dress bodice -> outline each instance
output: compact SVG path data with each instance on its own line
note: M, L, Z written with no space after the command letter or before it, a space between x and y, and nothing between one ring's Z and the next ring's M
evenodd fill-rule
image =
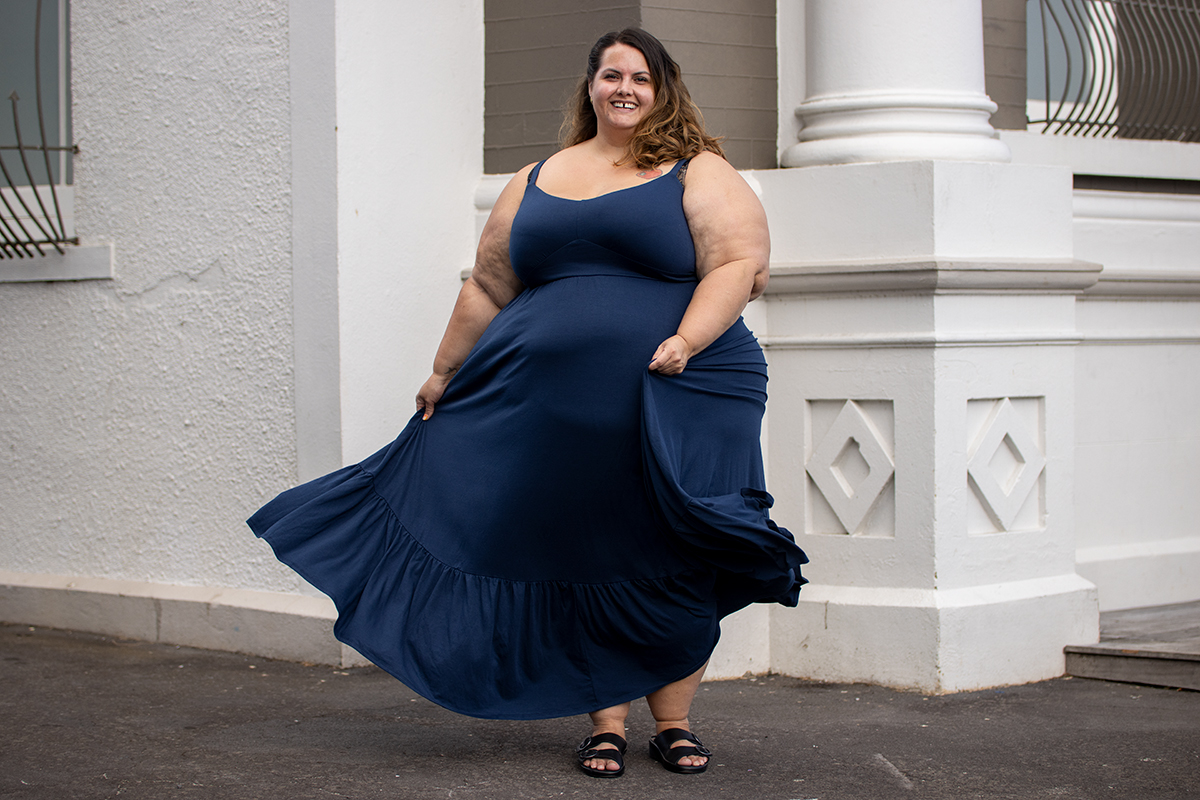
M682 205L683 186L678 174L686 166L687 160L678 162L667 174L646 183L583 200L572 200L548 194L536 185L542 162L531 171L522 203L512 223L509 248L512 267L525 286L536 286L566 277L599 276L640 277L673 282L695 282L695 249Z

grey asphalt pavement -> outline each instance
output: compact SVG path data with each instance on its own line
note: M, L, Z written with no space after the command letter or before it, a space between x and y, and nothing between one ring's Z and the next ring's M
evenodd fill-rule
M730 798L738 800L986 799L1200 798L1200 693L1075 678L945 696L930 696L863 685L816 684L779 676L706 683L693 706L692 726L716 755L708 772L697 776L673 775L650 760L644 751L653 723L643 704L636 704L630 722L627 774L616 780L589 779L574 767L573 747L588 731L585 717L528 722L489 721L462 717L434 706L374 667L346 670L7 624L0 629L0 797L57 800L95 798L439 798L461 800L540 798Z

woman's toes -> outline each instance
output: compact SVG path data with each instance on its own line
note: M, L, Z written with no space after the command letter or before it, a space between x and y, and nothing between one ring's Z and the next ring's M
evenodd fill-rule
M596 758L588 759L585 763L588 767L593 769L614 770L619 769L619 765L613 760L605 758L598 754ZM616 749L609 747L601 747L600 753L608 749Z

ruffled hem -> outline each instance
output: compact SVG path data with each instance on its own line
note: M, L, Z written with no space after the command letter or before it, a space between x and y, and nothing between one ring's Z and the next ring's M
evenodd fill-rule
M537 719L581 714L641 697L697 670L709 658L719 635L711 597L711 577L700 571L666 577L599 584L517 581L468 573L440 562L406 529L374 487L372 474L355 465L283 493L247 521L253 531L270 544L279 559L332 598L340 614L334 628L335 636L429 700L463 715L500 719Z

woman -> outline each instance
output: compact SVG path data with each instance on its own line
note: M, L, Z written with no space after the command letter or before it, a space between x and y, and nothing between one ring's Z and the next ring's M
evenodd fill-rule
M459 296L428 379L417 394L418 413L393 444L363 462L283 493L248 521L284 561L333 598L339 609L336 635L428 698L462 714L515 719L590 713L593 731L576 750L580 768L598 778L623 774L624 722L631 699L645 696L657 723L649 754L672 772L702 773L711 754L690 731L688 712L725 615L758 600L795 605L804 553L768 518L758 437L765 398L766 362L739 314L766 284L769 242L765 214L753 193L704 132L675 64L651 34L629 28L598 40L568 118L564 150L518 173L501 193L481 236L475 267Z

